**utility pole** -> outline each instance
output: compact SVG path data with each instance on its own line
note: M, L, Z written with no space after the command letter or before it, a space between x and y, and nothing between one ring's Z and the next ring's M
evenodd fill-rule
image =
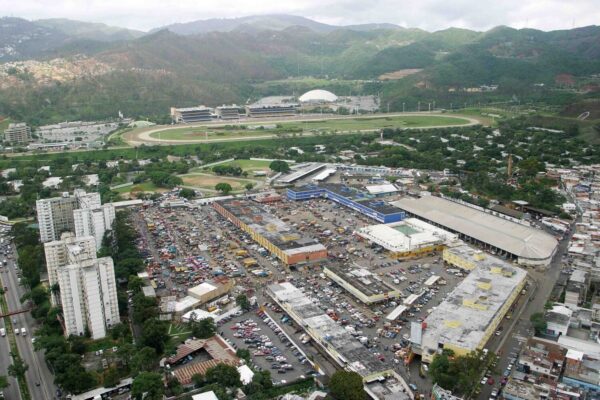
M405 110L405 104L403 101L402 106L402 111L404 114Z
M428 103L428 112L431 112L431 103Z
M391 112L390 111L390 104L388 101L387 106L387 113Z

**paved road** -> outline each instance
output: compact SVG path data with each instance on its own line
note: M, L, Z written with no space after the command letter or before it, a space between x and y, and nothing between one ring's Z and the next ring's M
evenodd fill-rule
M9 387L8 387L3 390L5 399L8 400L16 400L21 399L20 393L16 379L8 375L8 367L11 363L10 350L10 346L7 333L6 337L0 337L0 375L7 376L8 378ZM6 268L1 266L0 278L4 281L5 272ZM5 327L4 322L0 320L0 327Z
M493 340L488 344L488 348L497 352L499 349L501 353L497 367L498 374L494 375L496 384L492 386L486 385L483 387L478 399L489 399L493 387L498 387L498 383L507 367L512 353L519 353L522 344L534 333L530 321L531 315L537 312L543 312L545 303L547 302L560 274L564 254L568 247L572 234L571 232L560 242L555 257L546 271L539 271L529 270L530 279L535 283L530 288L528 294L525 299L525 304L516 310L513 321L504 331L504 335ZM505 321L502 325L508 325Z
M35 351L33 347L32 340L33 334L37 328L37 324L29 312L16 315L10 318L15 321L14 328L20 328L25 327L28 334L24 337L21 335L16 336L17 346L21 357L29 367L26 375L26 379L32 399L53 399L57 389L54 385L54 379L45 362L43 351ZM25 292L24 288L19 285L13 260L9 260L7 270L3 275L4 284L8 287L7 298L9 311L19 310L23 308L20 299Z

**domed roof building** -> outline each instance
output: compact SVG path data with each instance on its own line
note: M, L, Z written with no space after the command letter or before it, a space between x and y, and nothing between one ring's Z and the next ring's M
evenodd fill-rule
M298 98L301 103L331 103L337 101L338 97L331 92L324 90L318 89L316 90L312 90L305 93Z

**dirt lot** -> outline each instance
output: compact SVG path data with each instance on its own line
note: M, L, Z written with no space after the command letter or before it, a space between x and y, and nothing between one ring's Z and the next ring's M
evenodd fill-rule
M398 70L396 71L383 74L378 77L379 80L398 80L417 73L422 71L422 69L401 69L403 70Z

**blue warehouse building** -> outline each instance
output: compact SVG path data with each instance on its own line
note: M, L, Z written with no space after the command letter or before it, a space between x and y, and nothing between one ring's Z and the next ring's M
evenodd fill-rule
M323 198L332 200L338 203L361 213L382 223L391 223L400 221L405 218L405 212L400 209L359 190L342 184L321 184L320 186L310 185L287 189L287 197L291 200L305 200L317 198Z

